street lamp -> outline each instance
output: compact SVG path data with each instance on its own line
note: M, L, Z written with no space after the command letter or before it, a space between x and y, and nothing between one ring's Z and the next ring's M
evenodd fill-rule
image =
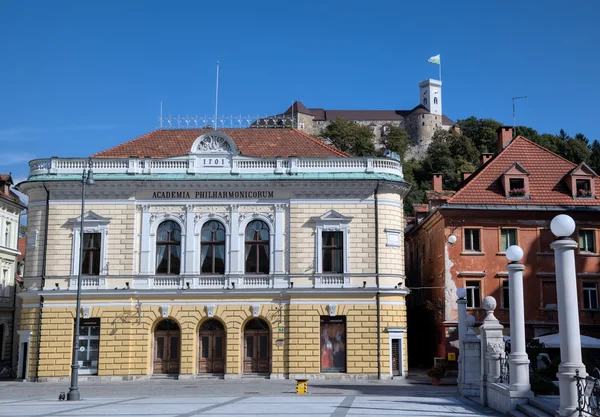
M575 263L575 250L578 246L577 242L569 237L575 232L576 226L574 220L568 215L562 214L552 218L550 229L557 239L550 244L555 253L556 282L559 322L560 350L561 362L559 366L557 376L559 381L560 397L559 416L570 416L575 413L578 403L576 371L579 371L579 376L585 378L587 374L582 359L579 320L579 311L577 293L577 285Z
M85 186L94 184L91 158L89 158L87 168L83 169L81 181L82 185L81 218L80 216L80 242L78 273L77 283L76 304L75 327L74 335L71 371L71 383L67 397L67 401L76 401L80 400L80 394L78 384L78 371L79 367L78 362L79 340L80 332L79 328L80 324L81 294L82 281L81 278L83 261L84 245L84 221L85 199Z
M519 262L523 257L524 253L521 247L513 245L506 249L506 257L510 262L507 266L509 281L509 294L510 304L509 308L510 324L511 350L509 357L510 383L510 390L520 392L526 397L530 392L529 367L529 360L526 351L524 304L523 277L523 273L525 266Z

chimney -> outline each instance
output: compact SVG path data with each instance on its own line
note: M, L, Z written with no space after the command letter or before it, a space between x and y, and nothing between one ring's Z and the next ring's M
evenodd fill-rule
M498 150L501 150L509 144L512 139L513 132L512 127L508 126L503 126L497 129L498 139Z
M462 175L462 181L464 181L470 177L473 173L474 172L463 172Z
M443 191L442 173L434 173L432 179L432 185L433 191L439 192Z
M486 163L492 158L494 154L492 153L482 153L480 156L480 165L484 165Z

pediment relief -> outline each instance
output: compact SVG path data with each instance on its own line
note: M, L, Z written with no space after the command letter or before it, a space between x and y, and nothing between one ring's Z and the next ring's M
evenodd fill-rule
M112 218L104 217L92 211L89 211L84 214L84 224L86 225L90 224L105 225L109 223ZM79 225L81 222L81 216L69 219L68 222L74 224Z
M354 218L350 217L344 216L336 211L335 210L331 210L326 213L320 216L311 217L313 218L311 219L317 223L327 223L331 222L340 223L348 223Z
M225 154L232 155L238 155L239 151L233 139L224 133L217 131L210 131L198 137L194 142L190 151L191 154L209 154L213 155L217 154L221 155Z

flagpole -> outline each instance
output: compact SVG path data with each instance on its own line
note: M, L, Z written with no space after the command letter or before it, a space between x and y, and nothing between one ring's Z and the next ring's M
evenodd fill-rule
M441 58L441 54L438 56L440 56L439 63L439 79L441 83L442 80L442 71Z

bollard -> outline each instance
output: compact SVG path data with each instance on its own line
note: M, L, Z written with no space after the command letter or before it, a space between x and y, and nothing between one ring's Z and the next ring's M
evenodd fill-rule
M296 382L297 382L296 387L296 393L299 394L307 394L308 392L308 380L302 379L297 379Z

